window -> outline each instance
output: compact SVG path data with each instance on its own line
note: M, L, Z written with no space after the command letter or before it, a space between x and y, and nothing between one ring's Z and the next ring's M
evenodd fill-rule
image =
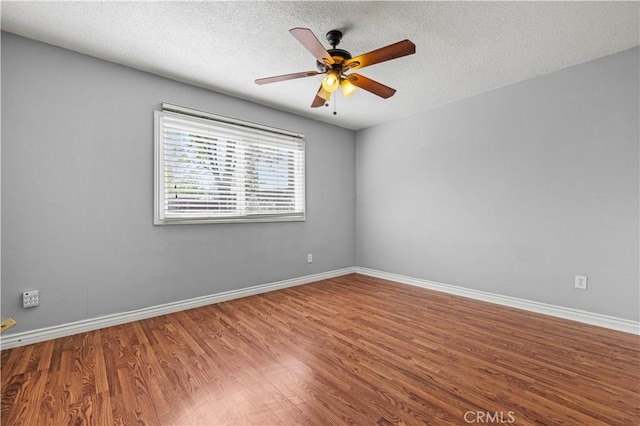
M163 111L155 111L155 201L154 224L272 221L299 221L305 219L305 148L303 135L197 111L163 103Z

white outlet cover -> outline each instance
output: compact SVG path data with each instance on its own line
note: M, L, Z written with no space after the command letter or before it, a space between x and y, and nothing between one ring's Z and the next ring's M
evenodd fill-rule
M33 290L31 291L23 292L23 308L26 308L35 307L39 305L39 297L38 290Z
M575 276L575 288L580 289L582 289L586 290L587 288L588 279L587 276Z

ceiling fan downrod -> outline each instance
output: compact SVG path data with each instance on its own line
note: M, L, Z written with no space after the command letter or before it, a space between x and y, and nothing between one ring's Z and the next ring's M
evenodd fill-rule
M325 73L333 69L338 71L339 75L342 75L342 63L352 58L351 53L343 49L335 48L340 42L343 36L342 32L338 30L331 30L326 34L326 38L332 48L327 50L327 53L332 57L335 62L331 65L328 65L317 60L317 67L319 71Z
M329 43L332 46L333 50L339 44L341 40L343 35L341 31L337 30L331 30L326 34L326 38Z

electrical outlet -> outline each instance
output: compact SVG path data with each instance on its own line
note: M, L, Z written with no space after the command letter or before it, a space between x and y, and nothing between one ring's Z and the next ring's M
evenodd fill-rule
M35 307L39 305L39 297L38 290L31 290L33 291L29 291L23 292L23 308L28 308Z
M307 256L307 261L308 263L312 263L313 260L312 255L310 252Z
M587 290L587 276L575 276L575 283L574 285L576 289Z

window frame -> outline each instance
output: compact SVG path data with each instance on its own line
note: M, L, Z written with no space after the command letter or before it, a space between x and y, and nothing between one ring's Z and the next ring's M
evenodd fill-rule
M162 102L162 109L154 111L154 225L193 224L232 223L277 222L295 222L306 221L306 151L305 138L302 134L227 117ZM165 185L165 173L164 150L165 146L162 119L165 115L171 117L179 117L183 119L205 120L227 126L231 126L237 130L249 132L254 131L267 132L273 135L282 135L289 140L293 138L298 139L302 153L301 182L301 212L287 213L276 213L272 214L264 213L222 216L182 217L165 217L165 199L164 195ZM300 201L295 198L297 206Z

